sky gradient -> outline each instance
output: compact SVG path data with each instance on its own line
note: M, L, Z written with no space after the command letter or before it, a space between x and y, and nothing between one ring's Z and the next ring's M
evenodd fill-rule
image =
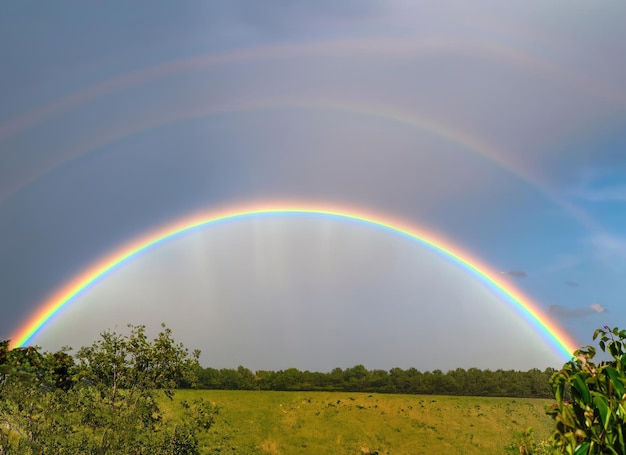
M497 272L580 345L589 344L594 329L606 325L623 327L626 261L626 62L620 57L626 41L619 19L626 9L622 2L529 2L516 6L492 2L341 2L308 3L231 1L204 3L155 3L150 10L120 1L99 5L13 3L0 20L0 98L0 338L12 337L57 291L123 245L194 214L273 204L338 207L400 221L441 238ZM557 367L563 361L537 332L479 280L441 256L391 233L341 220L277 215L208 226L152 248L110 273L67 305L33 340L47 349L86 344L101 330L140 322L156 328L165 321L186 345L203 349L202 363L219 367L330 369L362 363L369 368L413 367L420 369Z

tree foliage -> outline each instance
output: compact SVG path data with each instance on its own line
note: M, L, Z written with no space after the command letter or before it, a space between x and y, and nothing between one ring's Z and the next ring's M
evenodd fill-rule
M379 369L369 370L362 365L357 365L346 369L336 368L329 372L321 372L301 371L295 368L276 371L261 370L254 372L242 366L232 369L201 368L198 372L198 387L209 389L303 391L333 391L395 393L437 394L475 396L524 397L547 398L552 397L549 380L555 370L551 368L544 370L532 369L528 371L500 370L493 371L474 368L466 369L459 368L445 373L439 370L422 372L414 368L405 369L395 368L388 371Z
M217 411L213 406L201 400L190 403L183 402L179 419L164 419L158 405L157 394L163 393L171 398L175 387L194 384L198 364L199 350L190 354L184 346L175 342L169 329L165 327L152 341L148 339L144 326L129 326L131 332L126 335L108 331L101 334L101 338L90 346L81 348L73 358L66 350L55 353L40 353L38 347L8 349L8 342L0 343L0 454L53 454L70 453L93 454L199 454L197 432L208 430L214 422Z
M552 444L556 453L575 455L590 454L626 454L625 436L626 432L626 330L606 327L595 331L593 339L599 339L599 349L611 359L594 363L596 348L588 346L575 352L575 357L560 370L553 375L551 382L557 404L547 412L555 419L556 428L552 437Z

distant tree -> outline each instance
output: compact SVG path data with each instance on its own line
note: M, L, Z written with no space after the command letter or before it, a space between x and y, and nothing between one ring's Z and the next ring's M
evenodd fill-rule
M365 385L369 372L364 366L359 364L350 368L348 368L343 372L344 378L344 388L349 391L361 391L365 390Z
M376 369L369 372L368 378L367 380L366 389L375 391L380 392L387 392L391 391L391 380L389 375L387 371L385 370Z
M240 365L237 369L237 373L239 378L239 390L252 390L256 388L254 373L249 369Z
M537 369L533 369L528 372L529 390L529 397L537 397L548 398L552 397L552 393L550 383L549 381L556 370L552 368L548 368L543 371Z
M255 382L256 386L261 390L274 390L274 378L276 373L272 371L260 370L255 372Z
M334 390L342 390L343 384L343 371L340 367L335 367L329 374L330 381Z
M8 356L9 349L9 345L10 341L8 340L4 340L0 341L0 365L4 365L6 363Z
M197 374L197 383L199 387L209 389L221 389L223 388L219 370L215 368L206 367L208 368L200 368Z
M274 390L301 390L303 381L303 374L298 369L294 368L288 368L288 369L279 371L274 374L273 379L273 386Z

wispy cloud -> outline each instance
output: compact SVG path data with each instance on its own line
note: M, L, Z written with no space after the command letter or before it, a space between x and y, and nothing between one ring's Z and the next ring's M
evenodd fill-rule
M550 314L554 317L561 318L577 318L584 317L595 314L601 314L606 312L606 308L598 303L594 303L586 307L581 307L571 308L560 305L551 305L548 310Z
M577 184L571 189L570 193L573 197L585 202L626 202L626 184L623 180L622 171L604 167L594 167L592 168L584 168L581 172Z
M506 275L518 278L525 278L528 276L526 272L518 270L508 270L510 271L505 271L499 272L503 275Z
M626 185L622 184L600 188L587 188L574 192L574 195L581 199L591 202L611 202L622 201L626 202Z
M594 303L590 305L590 308L597 313L602 313L606 312L606 309L601 305L597 303Z
M598 233L591 236L587 241L593 250L593 253L597 259L606 262L613 264L617 262L626 261L626 237L619 236L608 233Z

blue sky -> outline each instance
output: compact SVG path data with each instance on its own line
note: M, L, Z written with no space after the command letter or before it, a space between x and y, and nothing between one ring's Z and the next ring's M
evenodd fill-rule
M11 2L0 19L0 245L0 338L8 337L59 288L101 258L135 238L192 214L283 200L338 206L396 219L436 233L493 269L501 273L582 345L590 343L593 330L604 325L623 326L626 261L626 88L625 35L619 20L626 8L622 2L532 1L517 5L495 3L371 1L341 2L214 2L140 3ZM460 268L391 234L330 220L280 218L208 228L149 252L102 280L60 315L34 340L48 349L87 343L99 331L131 322L153 325L166 321L186 344L203 349L203 362L220 366L327 369L361 363L371 368L402 366L423 369L467 367L518 368L557 366L561 360L520 316Z

